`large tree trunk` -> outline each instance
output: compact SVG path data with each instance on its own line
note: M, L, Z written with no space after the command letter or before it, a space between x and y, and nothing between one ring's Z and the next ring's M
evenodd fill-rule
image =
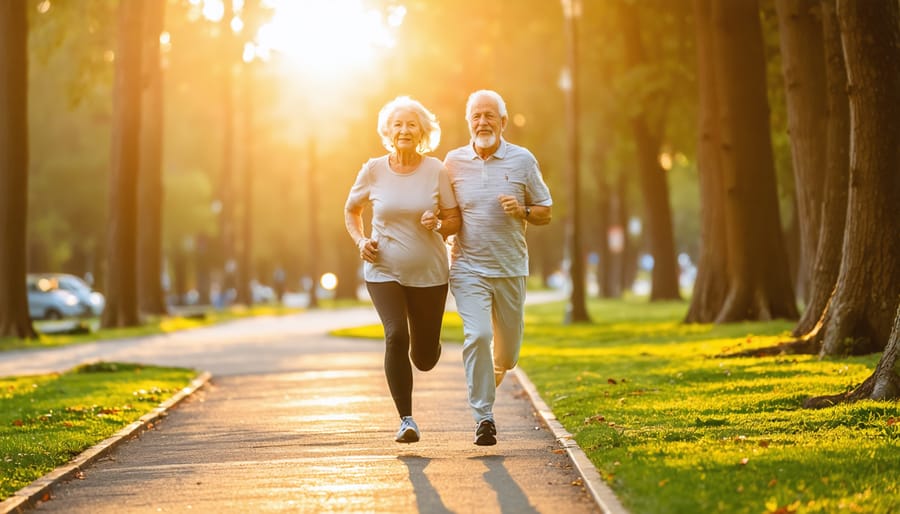
M0 337L32 338L36 337L29 314L26 287L26 261L27 237L26 232L29 160L28 154L27 91L28 76L27 57L27 28L26 3L19 1L4 1L0 6L0 91L0 245L3 249L0 253Z
M716 322L727 322L798 317L792 285L790 280L778 206L773 154L769 131L769 108L766 95L765 62L757 0L736 0L713 3L712 14L713 53L719 115L722 138L721 154L725 191L725 214L729 283L728 295L717 317Z
M570 262L571 291L565 314L565 322L570 323L585 323L591 321L586 305L585 257L582 244L581 194L580 185L581 176L580 167L581 158L580 151L579 118L580 112L579 101L578 44L578 25L572 0L567 0L568 8L565 17L565 27L568 70L571 78L570 87L566 94L567 150L567 179L568 201L567 240Z
M897 2L865 2L839 1L837 10L846 61L849 86L851 132L850 175L846 229L843 242L843 256L835 290L825 314L821 331L822 355L858 354L880 351L886 347L900 291L900 203L900 61L900 7Z
M142 165L139 176L138 212L140 229L138 239L139 306L142 313L162 315L167 312L161 281L162 267L162 216L163 194L162 161L163 105L163 79L160 58L160 35L163 30L165 7L165 0L153 0L145 2L144 53L144 109L142 113L142 131L143 143L140 157Z
M105 328L135 326L140 323L137 298L137 189L138 185L141 82L142 4L138 2L122 2L119 7L117 44L113 96L112 138L109 183L109 200L107 266L107 302L104 310L102 323Z
M724 217L723 181L719 149L721 144L718 118L712 40L712 33L707 28L711 26L711 5L709 0L694 0L693 5L697 26L697 55L699 111L698 166L700 189L701 223L701 240L697 271L691 302L685 321L691 323L711 323L715 320L726 297L728 282Z
M653 268L650 301L680 299L671 210L667 177L658 160L660 149L660 135L651 129L646 112L640 112L631 118L632 130L636 148L636 156L644 205L644 209L651 252L654 261ZM636 7L623 5L620 10L625 41L625 53L629 68L634 69L647 64L644 48L640 33Z
M828 117L826 121L826 146L824 168L824 196L819 237L810 283L811 287L806 308L793 333L796 336L805 336L815 331L833 291L840 267L843 237L845 226L848 190L850 130L849 103L847 95L847 78L842 46L835 8L835 0L821 0L826 69L826 81Z
M792 148L792 158L800 237L799 265L797 271L798 292L805 301L809 298L809 286L819 237L826 155L824 148L828 116L822 14L819 0L777 0L775 5L777 12L788 117L788 127Z
M816 408L829 407L841 403L848 403L866 399L879 400L895 400L900 398L900 305L898 305L888 343L873 373L865 381L852 391L845 393L809 398L802 404L807 408Z

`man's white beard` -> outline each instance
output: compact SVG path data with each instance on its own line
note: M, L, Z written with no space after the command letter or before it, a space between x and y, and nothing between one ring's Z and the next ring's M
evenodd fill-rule
M492 147L496 143L497 139L495 134L491 133L490 135L476 135L474 142L477 147L484 149Z

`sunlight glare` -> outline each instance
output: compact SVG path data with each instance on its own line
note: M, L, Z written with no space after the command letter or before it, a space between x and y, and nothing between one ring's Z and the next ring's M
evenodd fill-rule
M400 25L406 9L398 8L390 9L387 21L379 10L365 7L361 0L309 0L301 2L294 0L268 0L275 11L270 22L259 29L257 40L258 46L284 55L308 75L323 76L333 76L369 67L373 62L377 49L394 47L394 39L389 29Z

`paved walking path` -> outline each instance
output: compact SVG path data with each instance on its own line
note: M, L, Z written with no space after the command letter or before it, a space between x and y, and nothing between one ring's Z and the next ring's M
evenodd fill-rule
M114 512L495 512L601 512L592 483L586 483L554 435L536 412L522 383L512 374L499 389L496 410L499 444L491 448L472 445L474 423L467 408L460 345L446 343L440 364L432 372L415 374L414 414L422 432L422 441L411 445L395 444L392 437L399 423L383 375L383 342L336 338L324 334L333 328L378 322L372 308L312 312L276 318L255 318L172 335L68 347L37 352L8 352L0 355L0 376L63 370L84 361L99 359L194 367L212 372L212 381L182 402L161 421L82 470L81 478L53 485L51 500L39 504L37 512L95 513ZM612 512L620 506L611 497Z

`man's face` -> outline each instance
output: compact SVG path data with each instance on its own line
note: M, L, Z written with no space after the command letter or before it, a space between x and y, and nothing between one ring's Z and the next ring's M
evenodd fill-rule
M506 118L500 116L497 102L492 98L488 96L478 96L473 104L469 116L469 128L472 139L476 146L483 149L488 149L493 147L498 144L500 135L501 135L506 123Z

